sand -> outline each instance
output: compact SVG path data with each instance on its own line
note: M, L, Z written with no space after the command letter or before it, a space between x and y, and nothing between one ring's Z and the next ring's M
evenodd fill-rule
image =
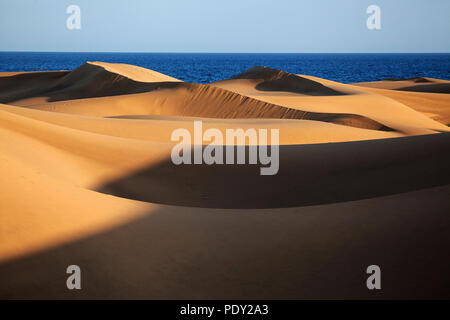
M123 64L88 62L73 71L0 73L0 298L65 298L73 299L106 298L202 299L363 298L425 298L450 297L448 272L450 243L449 228L450 96L447 91L448 81L427 78L383 81L372 83L343 84L311 76L298 75L258 66L232 78L209 84L187 83L151 70ZM193 120L202 120L204 129L215 128L223 132L231 128L280 129L280 170L276 176L261 176L255 165L174 165L169 157L174 142L169 137L177 127L193 131ZM365 268L371 264L381 265L384 289L376 292L367 290ZM82 268L82 290L67 290L65 268L75 263Z

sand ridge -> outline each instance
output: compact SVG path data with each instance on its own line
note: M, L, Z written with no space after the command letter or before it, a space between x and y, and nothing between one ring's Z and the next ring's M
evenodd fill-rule
M441 80L427 78L364 84L343 84L311 76L297 75L264 67L256 67L229 79L208 84L187 83L151 70L123 64L89 62L72 71L13 73L0 73L0 298L282 298L373 298L359 281L362 266L378 261L387 271L385 276L390 282L382 298L447 296L450 283L438 275L448 266L449 228L450 134L448 127L450 95L420 86L447 83ZM169 158L174 142L169 137L177 127L193 132L193 120L202 120L204 128L215 128L222 132L230 128L280 129L280 170L276 176L260 176L258 168L250 165L174 165ZM82 293L65 291L65 267L74 261L81 265L87 277Z

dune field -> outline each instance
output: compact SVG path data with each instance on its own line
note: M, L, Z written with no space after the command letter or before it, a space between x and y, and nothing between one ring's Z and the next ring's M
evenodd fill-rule
M207 84L188 83L154 71L131 65L89 62L72 71L26 72L0 72L0 298L49 298L72 299L122 298L155 299L333 299L450 298L450 106L450 81L429 78L395 79L366 83L344 84L312 76L298 75L265 67L255 67L231 78ZM172 131L183 127L193 133L193 122L202 120L204 129L215 128L222 132L232 128L279 129L279 172L275 175L260 175L258 166L250 164L176 165L171 161ZM366 268L374 263L382 269L382 290L371 291L366 288ZM74 263L82 269L82 290L68 290L66 268Z

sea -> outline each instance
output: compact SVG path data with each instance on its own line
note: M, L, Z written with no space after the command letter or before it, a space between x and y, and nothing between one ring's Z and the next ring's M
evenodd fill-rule
M450 53L416 54L342 54L327 54L261 53L118 53L46 52L0 52L0 72L17 71L32 71L73 70L88 61L98 61L131 64L154 70L187 82L206 83L230 78L255 66L264 66L297 74L310 75L344 83L375 81L394 78L402 78L427 77L450 80Z

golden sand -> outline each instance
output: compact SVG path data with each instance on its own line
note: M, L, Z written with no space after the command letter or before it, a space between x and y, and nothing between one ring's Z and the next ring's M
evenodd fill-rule
M450 82L427 78L348 84L261 67L256 67L233 78L209 84L186 83L154 71L130 65L89 62L73 71L0 73L0 298L245 298L372 298L365 286L365 266L380 264L390 286L384 289L382 298L426 298L448 294L449 281L440 276L448 272L449 226L450 96L447 92ZM280 129L280 169L278 175L262 177L252 165L175 166L170 159L172 130L183 127L192 130L193 120L202 120L204 128ZM76 292L65 288L65 268L72 263L83 269L83 290Z

